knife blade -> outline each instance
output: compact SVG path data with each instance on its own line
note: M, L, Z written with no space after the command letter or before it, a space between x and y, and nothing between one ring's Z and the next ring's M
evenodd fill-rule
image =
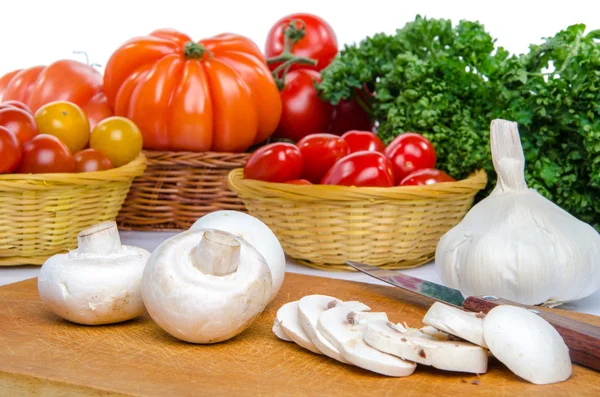
M498 305L511 305L525 308L539 315L551 324L560 334L569 348L571 361L600 372L600 328L592 325L562 316L556 312L545 311L533 306L524 305L491 295L465 297L458 290L395 271L388 270L354 261L346 261L347 265L363 273L392 285L430 299L454 306L460 307L468 311L486 313Z

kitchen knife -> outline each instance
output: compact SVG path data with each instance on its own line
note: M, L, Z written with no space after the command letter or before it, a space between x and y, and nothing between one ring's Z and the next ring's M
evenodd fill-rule
M569 348L571 361L600 372L600 328L547 311L541 310L537 307L524 305L490 295L480 296L470 296L465 299L458 290L394 271L387 270L353 261L346 261L347 265L368 275L397 287L446 304L459 307L472 312L480 312L487 313L496 306L506 304L525 308L537 314L553 325L562 337Z

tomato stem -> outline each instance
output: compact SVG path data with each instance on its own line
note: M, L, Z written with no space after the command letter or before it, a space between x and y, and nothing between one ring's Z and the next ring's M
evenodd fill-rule
M187 60L195 59L199 60L203 58L204 54L208 52L212 59L213 54L200 44L192 41L190 41L185 44L184 49L184 55Z
M284 35L284 47L282 53L278 56L267 59L267 64L281 63L272 72L276 83L279 90L283 90L285 78L290 69L293 64L308 65L317 66L317 60L306 57L297 56L292 53L292 48L296 42L304 38L305 34L306 26L303 20L299 19L292 19L287 26L283 27Z

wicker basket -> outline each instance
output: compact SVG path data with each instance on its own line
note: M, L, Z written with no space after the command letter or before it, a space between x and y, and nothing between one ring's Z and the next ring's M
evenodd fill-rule
M244 179L242 169L235 169L229 175L229 185L243 200L250 214L260 219L270 227L280 240L287 255L308 266L328 270L351 270L344 264L345 260L354 260L389 269L395 269L415 267L428 262L433 258L437 244L442 235L458 223L470 208L477 192L485 187L487 180L485 171L478 171L465 180L431 185L384 188L364 188L318 185L299 185L272 183Z
M127 198L117 219L120 229L125 230L178 230L187 229L200 217L211 212L224 209L246 211L243 202L227 187L227 175L232 169L243 167L250 153L185 152L159 151L144 151L148 165L145 173L134 180Z
M96 223L115 219L126 196L133 179L144 172L146 162L144 156L140 155L133 161L121 167L105 171L82 173L30 174L14 174L0 175L0 266L6 266L28 264L42 264L48 257L77 247L77 236L78 232Z

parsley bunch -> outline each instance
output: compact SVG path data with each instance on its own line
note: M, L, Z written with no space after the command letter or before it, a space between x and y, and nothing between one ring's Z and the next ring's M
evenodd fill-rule
M430 139L436 148L439 168L458 178L464 178L476 169L484 168L489 177L488 187L479 198L490 192L496 182L490 153L489 128L492 118L503 118L518 122L526 158L526 176L529 186L582 220L600 229L600 201L593 200L600 194L600 56L599 32L584 33L585 25L574 25L545 40L543 44L530 46L529 53L516 56L495 45L495 41L478 22L462 21L456 26L446 19L429 19L418 16L393 35L378 34L364 40L357 45L346 46L327 69L322 72L322 81L318 86L321 96L333 104L356 95L359 90L375 94L364 96L371 100L364 104L378 124L378 135L387 143L402 132L413 131L421 133Z

